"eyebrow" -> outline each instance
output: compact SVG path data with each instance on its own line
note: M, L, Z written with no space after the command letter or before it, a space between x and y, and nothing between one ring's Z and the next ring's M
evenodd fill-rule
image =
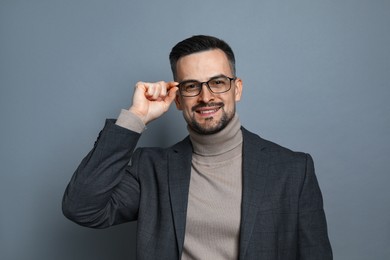
M221 77L229 77L224 74L219 74L214 76L213 76L208 79L207 81ZM194 79L186 79L188 80L184 80L178 83L194 82L201 82L201 81Z

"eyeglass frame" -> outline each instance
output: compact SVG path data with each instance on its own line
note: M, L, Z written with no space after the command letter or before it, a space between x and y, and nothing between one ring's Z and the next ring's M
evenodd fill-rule
M202 87L205 83L209 91L214 94L220 94L228 92L231 88L232 86L231 82L237 79L236 75L235 77L229 77L225 75L221 74L222 75L215 76L209 79L208 81L202 82L195 80L187 80L180 82L177 86L182 97L195 97L199 95L202 91ZM220 77L229 79L229 88L226 90L222 92L214 92L209 85L209 82L216 79L220 78L222 78ZM199 92L198 94L194 95L183 95L183 94L180 87L182 83L186 83L189 82L195 82L200 85Z

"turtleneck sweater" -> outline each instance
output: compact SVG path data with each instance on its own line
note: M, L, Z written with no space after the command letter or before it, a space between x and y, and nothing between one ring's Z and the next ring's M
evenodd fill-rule
M193 148L191 175L189 191L185 237L182 258L183 260L194 259L210 259L217 260L238 259L239 245L239 233L241 213L242 179L242 133L238 115L235 115L229 123L224 129L217 133L209 135L201 135L195 132L189 126L188 129Z

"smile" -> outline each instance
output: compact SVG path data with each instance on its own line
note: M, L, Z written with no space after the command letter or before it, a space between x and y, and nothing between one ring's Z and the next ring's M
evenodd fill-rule
M206 103L199 104L193 107L192 110L194 112L202 117L210 117L216 114L220 109L224 107L224 104L221 102L210 102L212 103L204 104Z
M201 114L211 114L216 112L221 108L217 108L213 109L204 110L196 111Z
M222 106L217 106L219 107L202 107L195 109L195 112L202 117L206 117L208 118L214 116L220 110Z

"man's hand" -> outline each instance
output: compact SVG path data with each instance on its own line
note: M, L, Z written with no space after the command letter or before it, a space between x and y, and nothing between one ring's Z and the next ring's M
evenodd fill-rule
M145 125L151 121L158 118L167 111L168 111L169 107L174 100L178 89L178 82L166 82L162 81L154 83L140 82L135 85L135 89L133 97L133 104L128 110L141 118Z

